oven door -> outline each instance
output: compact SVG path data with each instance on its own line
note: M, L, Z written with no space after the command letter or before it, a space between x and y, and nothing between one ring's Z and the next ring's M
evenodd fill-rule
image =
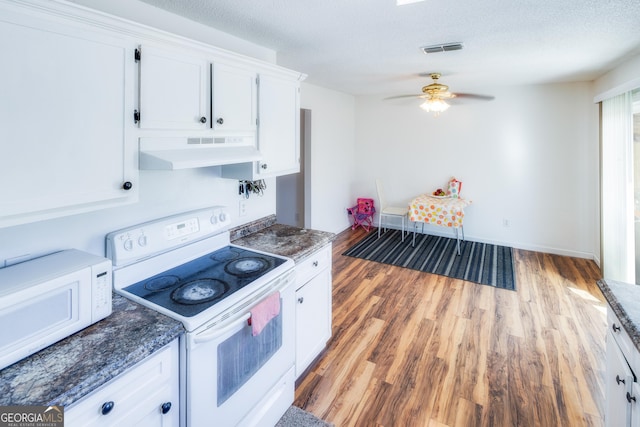
M285 378L295 364L294 351L295 293L290 279L270 292L280 291L281 303L280 314L269 321L260 334L254 337L248 322L250 311L259 301L250 303L220 324L205 330L198 330L187 334L187 349L186 364L187 386L186 404L187 425L193 427L209 425L232 426L260 423L277 414L275 422L293 401L294 381ZM281 396L277 399L264 399L269 396ZM262 417L256 417L256 413L263 413Z

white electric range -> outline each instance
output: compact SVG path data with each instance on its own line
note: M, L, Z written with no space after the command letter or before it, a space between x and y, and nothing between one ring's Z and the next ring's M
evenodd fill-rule
M182 404L185 424L191 427L251 425L260 426L275 424L293 401L294 379L294 309L293 260L286 258L229 244L230 215L224 207L216 206L162 218L109 233L106 240L107 256L113 263L113 283L115 292L182 322L187 332L181 345L185 356L180 364L185 377ZM256 336L251 325L255 310L266 299L275 300L274 294L279 295L279 311Z

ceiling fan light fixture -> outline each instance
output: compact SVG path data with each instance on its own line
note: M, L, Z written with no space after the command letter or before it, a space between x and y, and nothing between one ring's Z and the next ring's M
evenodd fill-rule
M443 100L438 98L431 98L426 100L419 106L424 110L428 112L433 112L436 117L441 113L445 111L451 106Z
M459 50L463 49L464 45L460 42L451 42L447 43L420 47L420 49L426 54L432 53L445 52Z

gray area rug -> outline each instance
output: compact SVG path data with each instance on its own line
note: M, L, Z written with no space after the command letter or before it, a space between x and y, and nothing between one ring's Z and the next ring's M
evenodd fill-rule
M316 417L312 414L301 409L295 406L291 406L278 422L275 427L333 427L334 425L326 422Z
M479 242L467 241L460 241L461 255L457 254L456 243L455 239L445 237L423 234L416 236L416 244L413 248L411 235L401 242L401 232L397 230L386 231L379 239L376 229L342 254L344 255L450 277L515 291L515 280L513 254L512 248Z

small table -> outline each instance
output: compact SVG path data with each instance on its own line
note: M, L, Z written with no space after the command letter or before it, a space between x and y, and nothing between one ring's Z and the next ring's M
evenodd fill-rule
M412 245L415 246L415 236L417 223L422 222L424 232L424 223L444 227L450 227L454 229L457 242L457 251L460 255L460 240L458 230L459 228L461 232L463 241L464 239L463 221L464 217L464 208L471 204L472 202L461 198L443 197L434 196L426 194L422 194L414 198L409 204L409 220L413 222L414 226L413 241Z

